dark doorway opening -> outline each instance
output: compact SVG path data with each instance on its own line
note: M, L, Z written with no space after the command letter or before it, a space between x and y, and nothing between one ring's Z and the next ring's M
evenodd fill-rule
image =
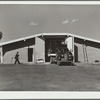
M75 44L74 47L74 52L75 58L75 62L78 62L78 48Z
M54 38L45 38L45 62L50 62L50 57L48 55L49 51L50 52L53 54L57 53L56 52L57 47L59 46L64 39L64 37L62 38L56 38L52 37Z
M28 48L28 62L32 62L33 60L33 48Z

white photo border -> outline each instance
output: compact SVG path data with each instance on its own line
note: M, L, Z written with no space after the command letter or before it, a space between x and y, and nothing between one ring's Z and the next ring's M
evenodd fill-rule
M28 91L0 91L0 99L11 99L9 100L14 99L36 99L34 100L39 99L44 99L42 100L47 99L100 99L100 92L90 92L92 91L86 92L75 92L65 91L67 92L63 91L30 91L32 92ZM56 5L54 4L59 5L100 5L100 1L0 1L0 5L5 4L10 5L8 4L12 5L10 4L16 4L20 5L24 4L28 5L26 4L42 5Z

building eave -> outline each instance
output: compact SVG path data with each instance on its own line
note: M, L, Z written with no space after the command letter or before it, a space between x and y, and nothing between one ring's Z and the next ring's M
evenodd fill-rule
M84 41L88 41L98 43L100 43L100 41L98 40L93 39L84 37L77 35L76 35L69 33L40 33L38 34L37 34L25 37L13 40L7 42L1 43L0 42L0 46L1 46L13 43L25 40L37 37L42 36L42 37L49 36L69 36L73 37L84 40Z

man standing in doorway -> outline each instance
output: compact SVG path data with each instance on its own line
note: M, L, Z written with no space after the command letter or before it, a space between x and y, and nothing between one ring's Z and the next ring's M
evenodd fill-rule
M15 63L14 63L15 65L18 61L18 64L20 64L19 57L19 52L17 52L15 56Z

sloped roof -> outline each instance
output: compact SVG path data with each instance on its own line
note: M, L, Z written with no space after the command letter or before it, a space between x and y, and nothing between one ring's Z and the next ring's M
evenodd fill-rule
M77 35L76 35L69 33L42 33L44 37L45 36L56 36L54 35L63 36L67 36L65 35L70 36L71 36L76 38L89 41L93 42L100 43L100 41L98 40L93 39L84 37Z
M38 34L32 35L30 36L17 39L6 42L0 43L0 47L1 46L13 43L18 42L20 41L29 39L40 36L71 36L79 39L86 40L91 42L100 43L100 41L98 40L93 39L84 37L77 35L76 35L69 33L40 33Z
M18 42L24 40L30 39L38 36L41 36L41 34L36 34L34 35L25 37L13 40L1 43L0 42L0 46L1 46L13 43Z

